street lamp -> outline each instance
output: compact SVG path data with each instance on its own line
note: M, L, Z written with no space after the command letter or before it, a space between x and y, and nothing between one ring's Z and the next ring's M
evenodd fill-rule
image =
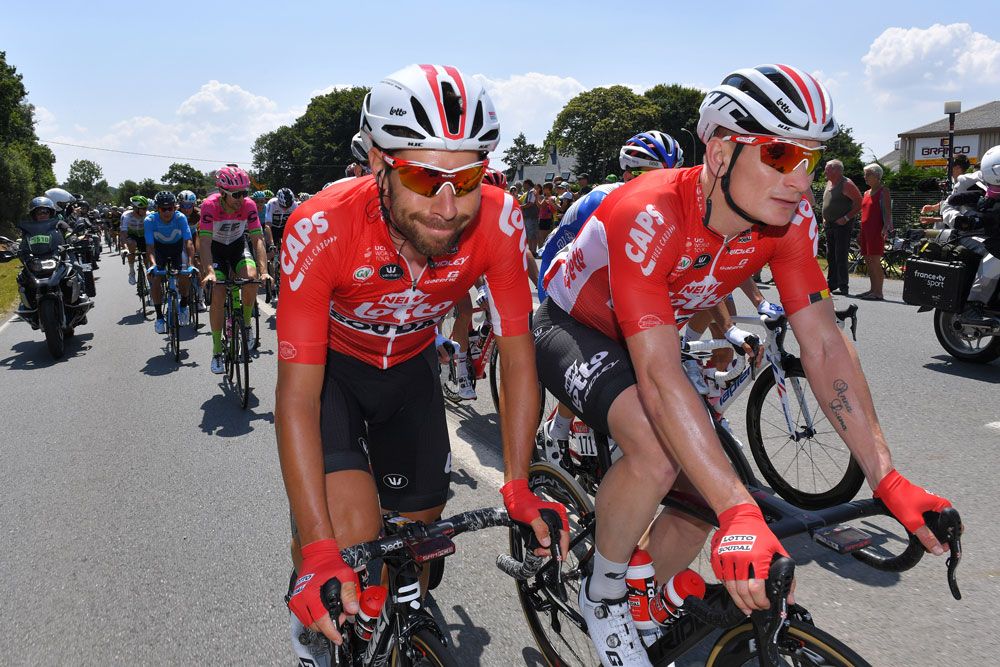
M697 165L697 145L695 137L691 131L686 128L682 128L682 131L686 132L690 136L692 140L692 149L693 154L692 165Z
M961 101L949 101L944 103L944 113L949 116L948 153L947 173L950 184L954 184L953 170L954 152L954 129L955 115L961 112Z

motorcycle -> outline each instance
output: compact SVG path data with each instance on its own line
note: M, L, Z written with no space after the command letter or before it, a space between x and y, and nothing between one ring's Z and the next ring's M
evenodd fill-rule
M76 327L87 323L87 314L94 304L92 297L96 294L92 269L78 261L72 244L65 242L61 234L47 223L23 223L20 227L25 239L20 243L1 236L0 241L8 245L8 249L0 252L0 263L9 262L16 257L22 262L22 269L17 278L21 300L16 313L35 330L43 330L49 351L53 358L61 358L65 352L66 339L72 336Z
M925 244L907 260L904 275L903 301L919 307L918 312L934 312L934 331L939 342L948 354L959 360L986 364L1000 357L1000 291L997 287L995 274L1000 268L1000 237L989 220L984 221L981 212L971 212L956 219L956 228L927 233L937 238ZM992 295L980 308L969 308L970 294L978 273L986 283L994 285Z

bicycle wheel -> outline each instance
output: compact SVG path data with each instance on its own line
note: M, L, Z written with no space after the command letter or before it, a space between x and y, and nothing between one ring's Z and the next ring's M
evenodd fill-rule
M249 372L250 351L249 344L250 329L238 314L235 325L234 332L237 343L238 351L234 359L235 371L237 378L237 387L242 409L247 407L250 393Z
M783 664L798 666L817 666L870 667L869 663L842 642L824 631L792 617L789 627L782 633L778 649ZM726 631L714 645L705 663L706 667L745 667L759 664L757 656L757 644L752 625L748 622Z
M232 385L238 356L238 337L236 333L233 313L227 305L227 310L223 332L223 348L225 364L225 374L228 382Z
M196 286L197 280L197 276L191 276L191 284L189 288L188 301L188 306L190 315L190 323L192 330L197 330L199 325L201 297L199 286Z
M179 312L178 297L176 292L172 292L168 295L167 314L167 323L170 340L170 347L173 353L175 362L180 363L180 357L179 318L178 319Z
M413 654L413 658L396 648L392 652L390 664L394 667L458 667L459 662L434 634L428 629L424 628L416 631L410 636L409 645Z
M529 469L529 487L544 500L554 500L564 504L568 512L571 546L563 564L563 577L568 598L565 603L560 602L541 575L529 581L515 581L519 602L538 649L550 665L594 665L600 663L600 659L587 633L585 623L579 613L577 602L581 582L590 571L594 540L592 525L594 510L592 501L575 480L560 468L544 462L532 464ZM518 559L523 558L524 546L519 528L511 528L510 533L511 554Z
M489 373L491 396L496 414L500 415L500 383L502 382L498 347L494 345L489 361ZM539 391L539 413L536 428L554 411L557 401L552 395L547 393L539 381L538 387Z
M454 354L446 363L440 363L440 380L443 393L447 400L458 403L462 400L458 393L456 369ZM451 339L454 327L456 310L452 307L440 322L438 326L439 332L447 338ZM472 372L470 363L469 375L475 389L476 378Z
M864 481L864 474L846 446L834 430L809 389L801 363L796 360L785 366L786 391L782 397L770 368L760 375L752 388L747 407L747 433L751 453L762 475L780 496L789 502L805 509L819 509L850 501L857 493ZM789 434L782 404L787 399L789 412L795 429L794 435Z
M146 299L149 293L148 285L146 281L146 277L143 265L140 259L138 263L139 265L136 272L137 276L137 293L140 299L140 306L143 319L146 319L148 310Z

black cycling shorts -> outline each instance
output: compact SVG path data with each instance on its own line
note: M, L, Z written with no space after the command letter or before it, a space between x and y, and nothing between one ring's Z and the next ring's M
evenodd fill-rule
M180 270L183 266L183 252L184 244L183 241L179 243L167 244L154 243L153 249L155 262L158 268L166 270L171 267Z
M213 262L213 268L224 274L223 279L230 276L237 277L239 266L244 264L255 265L253 257L244 237L231 244L223 244L213 240L211 244L211 251Z
M548 296L535 313L533 325L538 376L544 387L588 425L609 435L608 412L615 399L627 388L637 383L635 372L627 351L620 343L581 323L561 309Z
M147 247L144 234L136 234L128 233L126 238L133 240L136 244L136 252L140 254L145 254L147 251Z
M365 470L373 475L383 509L403 512L421 511L446 503L450 482L451 456L436 348L431 345L416 357L386 369L373 367L353 357L329 350L321 399L320 423L326 473L348 470Z

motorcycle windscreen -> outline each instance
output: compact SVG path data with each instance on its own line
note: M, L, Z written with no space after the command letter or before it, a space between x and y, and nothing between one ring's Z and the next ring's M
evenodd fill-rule
M55 221L43 221L39 222L23 222L18 225L23 234L30 253L35 256L44 256L56 253L63 240L62 234L55 228Z

